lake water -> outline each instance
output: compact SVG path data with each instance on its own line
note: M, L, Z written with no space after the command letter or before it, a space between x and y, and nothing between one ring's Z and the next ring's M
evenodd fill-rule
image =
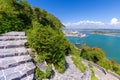
M103 49L106 54L107 58L115 61L119 63L120 65L120 34L105 34L107 35L99 34L87 34L87 36L82 38L78 37L67 37L67 38L70 42L75 44L76 42L82 44L80 45L84 44L89 45L87 46L94 47L95 46L100 48Z

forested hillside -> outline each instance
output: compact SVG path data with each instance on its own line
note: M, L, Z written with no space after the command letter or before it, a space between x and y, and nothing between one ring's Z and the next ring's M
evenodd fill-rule
M3 33L11 31L25 31L27 35L28 39L28 42L27 47L33 48L37 54L31 54L38 57L33 57L36 61L35 60L36 65L38 62L39 64L45 61L46 61L48 65L48 69L49 69L46 73L41 71L37 68L36 67L35 74L38 79L39 78L50 77L51 75L51 64L54 64L55 67L58 72L64 72L66 68L65 64L66 64L65 58L65 54L69 52L70 52L69 43L64 36L64 35L62 32L62 27L64 27L64 26L60 21L60 20L51 14L44 10L37 7L31 7L29 3L25 0L0 0L0 34Z
M47 25L51 26L51 28L59 30L57 29L59 29L64 26L62 24L57 18L51 14L48 13L48 12L37 7L31 7L29 3L25 0L0 0L0 26L1 24L0 29L0 33L3 33L9 31L14 31L12 30L18 31L25 30L29 28L32 28L33 25L31 24L36 21L38 23L42 24L44 26L49 26Z
M65 56L66 54L70 54L75 65L83 72L84 72L86 68L82 63L80 59L80 57L82 57L86 59L94 62L98 64L119 74L120 74L120 72L117 70L120 70L120 66L114 62L112 61L107 60L104 54L101 49L96 48L92 48L85 46L83 46L81 51L75 48L74 45L70 44L69 42L64 36L62 29L64 26L60 21L60 20L51 14L44 10L38 7L31 7L27 0L0 0L0 34L5 33L11 31L25 31L27 36L28 44L27 42L26 47L33 49L34 51L30 53L31 57L32 57L35 64L41 64L44 62L48 63L47 64L46 71L41 71L37 66L35 72L35 77L38 79L46 78L50 78L52 74L52 63L58 72L63 73L66 69L66 65ZM112 65L114 66L109 66ZM107 61L107 65L106 63Z

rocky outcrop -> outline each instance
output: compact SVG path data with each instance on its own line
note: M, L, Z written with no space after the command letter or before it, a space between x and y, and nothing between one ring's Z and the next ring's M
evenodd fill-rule
M4 34L0 35L0 80L32 80L34 76L34 70L35 66L32 61L31 58L28 53L27 49L24 48L24 44L27 42L25 34L25 32L11 32Z

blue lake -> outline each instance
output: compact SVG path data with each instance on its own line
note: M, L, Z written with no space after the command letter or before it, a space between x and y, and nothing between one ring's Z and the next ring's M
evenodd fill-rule
M101 48L106 54L107 58L115 61L119 63L120 65L120 34L109 34L105 35L101 34L87 34L87 36L82 38L80 37L67 37L67 38L71 43L75 44L76 42L82 44L80 45L84 44L89 45L87 46L94 47L95 46Z

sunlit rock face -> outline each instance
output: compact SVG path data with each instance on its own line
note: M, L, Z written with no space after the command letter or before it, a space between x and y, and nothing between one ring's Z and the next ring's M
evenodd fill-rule
M0 80L32 80L34 76L34 72L35 66L32 61L31 58L28 53L27 49L24 48L24 44L27 42L25 34L25 32L8 32L10 33L1 34L0 37Z

